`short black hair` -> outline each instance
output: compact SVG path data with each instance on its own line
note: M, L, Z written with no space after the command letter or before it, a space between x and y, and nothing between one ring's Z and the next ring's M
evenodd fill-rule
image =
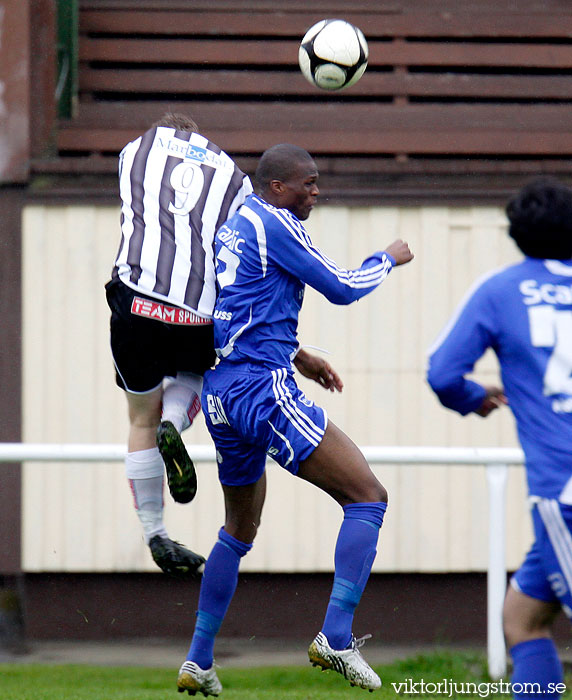
M255 177L256 188L258 192L263 192L268 188L269 184L272 180L288 181L296 172L300 164L307 161L313 162L312 158L306 150L296 145L284 143L273 146L266 150L261 157L256 170Z
M572 258L572 190L554 177L544 176L535 179L523 187L507 204L506 211L509 222L509 234L524 254L533 258L568 260Z

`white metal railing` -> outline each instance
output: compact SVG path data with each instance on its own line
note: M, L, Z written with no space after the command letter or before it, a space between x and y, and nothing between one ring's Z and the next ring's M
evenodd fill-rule
M487 649L489 674L494 679L499 679L506 674L506 651L502 627L502 612L506 583L505 541L506 537L505 511L506 485L508 466L523 464L524 458L522 450L515 448L405 447L379 447L373 446L360 448L370 464L461 465L486 466L489 503L489 548L487 582ZM123 461L126 450L125 445L109 444L39 444L0 443L0 462L103 462ZM196 462L216 462L215 451L211 445L189 445L189 453Z

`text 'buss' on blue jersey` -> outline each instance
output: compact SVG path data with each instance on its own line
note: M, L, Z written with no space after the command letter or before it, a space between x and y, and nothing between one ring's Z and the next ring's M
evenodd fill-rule
M215 309L214 313L213 314L213 318L218 320L229 321L231 320L233 315L232 312L224 311L218 310L220 309Z

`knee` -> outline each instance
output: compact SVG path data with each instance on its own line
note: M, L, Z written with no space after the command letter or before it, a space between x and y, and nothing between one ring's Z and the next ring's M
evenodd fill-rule
M557 606L527 597L515 591L509 586L503 609L503 628L508 648L520 643L533 639L550 636L550 629L558 610Z
M363 483L358 493L355 493L352 501L356 503L374 503L379 502L388 503L388 493L384 486L372 475L372 479L369 480L368 483Z
M160 414L156 416L149 415L133 417L130 421L130 426L131 430L142 430L155 431L158 427L160 423Z
M161 417L162 403L162 390L159 389L149 394L138 395L127 393L128 414L131 427L140 429L145 428L156 427L160 421Z
M375 502L379 502L388 503L388 493L384 486L380 483L378 481L374 490L375 492Z
M155 428L159 425L161 418L161 405L147 405L149 406L135 407L137 408L130 407L129 414L129 418L130 426L135 429L148 429Z
M261 522L260 517L255 517L243 519L231 518L227 517L224 528L226 532L241 542L248 544L252 544L256 536Z
M378 496L377 500L381 503L387 503L388 498L389 498L387 494L387 489L381 484L379 484Z
M503 611L503 630L507 646L510 648L519 643L526 640L530 630L528 625L523 621L505 609Z
M534 639L550 636L550 626L543 621L531 618L521 618L514 614L508 613L503 613L503 629L507 645L510 648L520 643Z

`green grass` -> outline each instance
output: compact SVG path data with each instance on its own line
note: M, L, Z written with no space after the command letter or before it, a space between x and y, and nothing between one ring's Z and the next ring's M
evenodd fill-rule
M422 655L376 668L383 681L383 690L371 695L358 688L353 688L340 676L332 672L322 673L311 667L284 667L239 669L221 668L218 673L224 688L221 700L338 700L350 698L379 700L402 697L417 698L446 698L451 696L444 694L398 694L392 685L407 682L443 683L443 679L450 679L460 687L460 683L488 683L485 658L477 654L440 652L430 655ZM123 668L74 665L62 666L12 664L0 664L0 699L5 700L164 700L190 697L176 692L175 685L176 670L135 667ZM452 696L457 698L484 697L490 686L476 686L477 691ZM491 694L487 698L512 698L509 694ZM567 691L563 698L572 698L572 692ZM567 678L567 684L572 690L572 678Z

